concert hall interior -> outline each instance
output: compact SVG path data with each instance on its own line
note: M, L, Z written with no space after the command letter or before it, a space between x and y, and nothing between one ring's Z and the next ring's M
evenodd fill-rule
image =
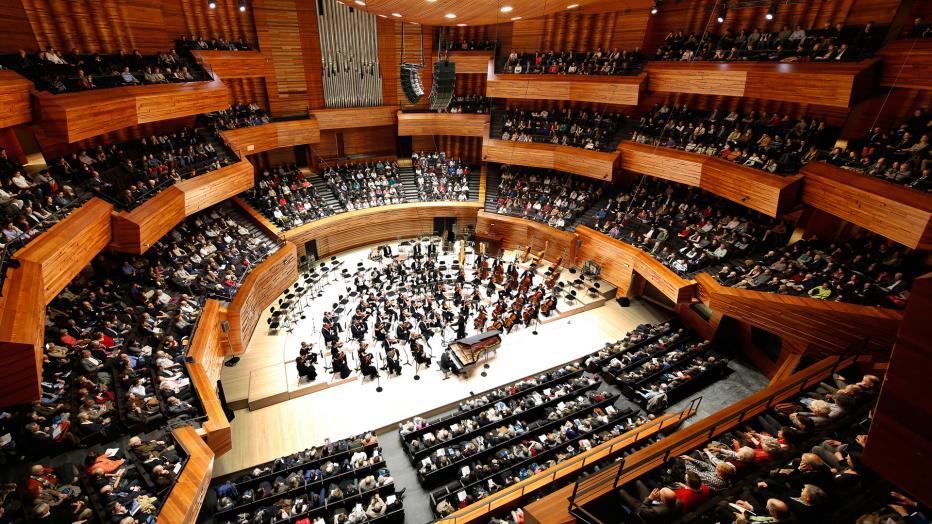
M932 111L932 1L902 0L0 0L0 524L58 523L165 524L366 524L861 523L922 524L932 520L932 408L926 391L932 369Z

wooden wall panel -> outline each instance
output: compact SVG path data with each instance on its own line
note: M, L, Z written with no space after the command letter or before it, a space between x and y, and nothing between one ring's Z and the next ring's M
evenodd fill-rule
M176 183L174 187L181 191L184 196L184 210L185 216L190 216L224 200L252 188L254 184L254 167L248 160L243 159L238 162L210 172Z
M148 201L129 212L121 212L113 217L112 226L113 243L110 247L116 251L139 254L143 253L176 225L185 218L185 204L184 193L174 186L170 186Z
M232 434L230 425L218 396L216 384L220 377L223 366L223 358L229 351L220 323L223 318L219 301L210 298L205 303L198 322L196 330L192 336L188 354L192 361L188 365L189 373L206 412L207 420L198 431L214 453L220 455L232 449Z
M642 46L645 31L650 18L648 10L644 8L600 13L587 13L568 11L552 14L539 18L515 21L513 27L512 48L522 52L548 51L550 50L584 52L599 48L606 49L633 50Z
M512 28L513 23L509 21L504 23L481 25L471 25L446 27L447 37L450 41L457 42L500 42L500 48L505 49L510 49Z
M295 120L276 122L255 126L225 131L221 133L228 146L242 155L251 155L275 149L315 143L320 142L320 131L314 118L305 120Z
M373 107L338 109L324 109L311 111L311 115L317 119L320 129L324 130L350 128L392 126L397 124L397 114L400 107L382 105Z
M263 77L239 78L231 78L225 77L223 81L229 90L230 100L231 104L244 104L255 103L265 111L269 111L269 101L265 78Z
M863 460L870 468L924 504L932 504L932 487L924 474L932 467L927 451L932 445L930 441L932 414L925 385L932 370L932 358L929 341L932 337L932 325L929 321L929 313L932 309L932 275L926 275L914 281L909 300L891 357L871 424Z
M440 113L407 113L399 112L397 116L398 120L398 136L449 135L456 136L487 137L490 120L490 114Z
M161 508L156 520L157 524L182 524L196 521L208 489L212 474L215 454L204 442L192 426L184 426L171 431L178 445L188 454L188 459L178 477Z
M610 77L600 76L530 75L499 74L501 75L489 75L486 86L486 96L494 98L532 99L585 101L599 103L636 106L639 102L646 84L646 75Z
M486 96L487 86L487 76L486 72L479 74L462 74L458 72L456 78L456 82L454 92L456 96L462 96L473 95Z
M483 139L476 137L444 136L434 136L434 140L435 150L445 152L449 158L458 158L477 169L480 165L482 161L482 147Z
M309 88L307 67L313 68L315 57L311 54L306 54L305 49L311 46L309 39L317 37L316 33L307 22L312 17L316 17L316 7L311 0L253 0L252 5L259 44L267 61L266 68L266 82L269 94L270 108L273 116L289 116L305 114L310 104L314 88ZM315 60L320 61L319 52Z
M41 394L41 380L42 360L45 320L45 307L41 266L31 262L23 262L18 268L8 269L0 298L0 367L3 371L4 378L0 383L0 406L4 407L31 402L38 399Z
M216 9L210 9L205 0L160 0L168 38L174 40L183 35L201 35L207 38L222 38L228 40L239 40L242 36L254 50L258 44L251 2L247 2L247 9L243 13L238 10L239 2L230 0L218 0Z
M479 74L486 75L489 69L490 63L494 56L492 51L451 51L449 54L449 61L456 63L457 82L461 81L459 75L466 74Z
M0 71L0 129L32 121L32 105L30 93L34 86L31 82L13 71Z
M297 0L300 7L297 12L301 31L301 41L304 64L305 77L307 85L307 106L311 109L325 108L323 81L323 67L316 4L316 0Z
M196 60L208 70L226 80L234 78L265 77L266 60L262 53L255 51L211 51L197 50L192 52Z
M725 315L780 336L836 353L842 351L866 338L871 340L870 349L890 352L902 319L902 312L890 309L865 306L793 296L731 288L720 286L709 274L701 273L694 278L709 297L709 307Z
M227 318L230 324L229 338L231 353L240 355L247 349L261 314L282 292L296 282L298 276L297 251L294 243L286 242L279 249L251 271L243 281L227 311Z
M93 198L16 252L13 257L22 262L27 261L38 266L42 276L42 288L40 298L47 304L62 291L69 282L100 252L111 242L111 216L113 209L112 205L98 198Z
M614 167L619 157L617 152L608 153L586 150L579 148L538 143L523 143L493 139L486 139L483 143L483 161L553 169L601 180L612 180Z
M545 245L550 244L544 255L545 260L554 261L562 256L564 261L569 264L576 259L576 234L556 229L536 221L492 213L481 210L477 214L476 232L480 234L502 236L502 249L515 250L521 250L530 245L532 254L544 250Z
M932 76L929 72L932 68L932 42L927 39L908 39L893 41L878 51L877 55L883 58L882 70L880 78L881 86L893 87L932 90Z
M398 86L400 82L399 71L400 59L396 45L395 22L387 18L377 17L376 21L377 41L380 74L382 81L382 97L384 105L399 105L399 100Z
M54 159L87 149L95 148L99 145L104 145L137 140L143 137L173 133L185 127L193 127L195 123L195 116L180 118L141 124L120 129L71 143L54 141L55 137L47 137L40 128L32 127L38 131L36 136L45 159Z
M700 184L704 157L700 155L627 141L623 141L619 146L620 157L620 167L624 170L656 177L696 187Z
M917 108L927 108L932 107L932 90L904 89L896 88L881 93L874 97L857 104L851 109L849 117L841 134L841 138L846 139L865 138L873 127L880 127L884 129L896 128L905 123Z
M396 151L396 127L372 127L352 129L345 129L341 131L343 149L341 157L365 156L383 156L394 155Z
M802 202L898 242L910 248L932 249L932 195L868 176L845 170L820 162L807 164L800 172L805 178L802 193Z
M14 53L21 49L29 51L35 51L37 43L21 0L0 0L0 27L4 28L3 37L0 41L0 53Z

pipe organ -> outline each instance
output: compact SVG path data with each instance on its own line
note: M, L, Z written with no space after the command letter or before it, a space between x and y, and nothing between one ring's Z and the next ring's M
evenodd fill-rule
M377 106L382 104L382 80L380 73L377 43L377 27L375 15L352 8L333 0L322 0L317 2L319 31L323 69L323 82L325 105L329 108L339 108L369 106Z

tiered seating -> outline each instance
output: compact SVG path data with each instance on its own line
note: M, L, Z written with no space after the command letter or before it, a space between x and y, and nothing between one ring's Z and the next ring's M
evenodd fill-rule
M501 168L501 181L498 188L498 198L494 203L494 212L529 219L544 223L552 227L563 229L573 225L575 219L600 198L604 190L603 182L548 170L520 166L504 165Z
M487 40L485 41L461 39L463 40L449 40L447 43L448 50L457 51L492 51L498 48L497 42Z
M377 439L369 433L310 448L233 475L227 480L214 486L217 497L214 519L217 523L261 522L295 522L305 519L316 523L345 522L404 522L404 512L401 502L401 492L396 493L394 481L381 455Z
M128 54L121 49L117 54L81 53L77 48L63 54L48 45L45 50L31 54L21 49L17 54L0 56L0 63L33 81L37 89L59 93L120 86L177 82L204 81L210 80L211 76L191 58L179 54L173 49L153 55L144 56L135 50Z
M254 102L247 104L237 104L232 106L228 109L212 113L208 113L201 116L209 128L216 132L260 125L268 123L271 121L269 114Z
M412 154L412 160L417 188L418 196L421 201L468 201L470 197L469 180L471 169L459 159L451 159L447 157L445 152L436 152L426 153L422 152Z
M885 130L879 127L873 128L865 138L849 142L846 150L835 148L821 157L831 164L927 192L932 191L932 150L929 146L929 131L932 127L932 115L928 114L924 108L917 108L907 120L896 128Z
M253 50L249 44L242 35L236 40L227 40L222 37L215 36L211 38L206 38L200 35L195 35L183 35L176 41L176 45L179 49L196 50L229 51L248 51Z
M592 228L640 248L679 274L685 276L715 264L723 263L731 259L740 259L765 248L783 246L789 237L789 228L781 220L772 220L746 208L695 188L646 177L642 183L610 199L602 210L596 213Z
M741 288L872 306L903 308L908 298L912 278L922 273L921 264L910 251L877 235L862 230L858 235L844 242L827 242L816 238L802 239L788 246L770 251L723 268L714 275L722 284Z
M322 175L333 192L347 211L401 203L405 201L398 175L398 165L394 162L387 162L380 161L373 163L357 163L328 166Z
M792 29L785 24L780 31L761 31L758 27L750 31L742 27L736 35L730 28L720 35L708 33L701 35L695 33L685 34L682 30L670 32L652 59L683 61L697 60L720 61L836 62L860 60L876 50L882 43L886 30L875 27L871 21L862 28L845 28L841 22L833 26L827 21L821 29L806 29L798 25Z
M840 518L845 508L871 482L858 461L866 439L867 410L879 392L880 379L866 374L858 383L849 383L836 374L833 385L824 383L795 402L781 404L729 434L719 436L703 448L670 460L669 465L640 479L619 492L625 503L620 522L638 522L648 519L658 522L720 522L725 521L747 522L770 518L775 522L848 522L849 518ZM640 499L630 495L632 488L637 489Z
M502 72L512 74L604 75L636 75L642 70L644 63L644 57L639 48L632 51L613 49L609 51L599 49L587 52L554 51L530 53L519 53L512 51L509 55Z
M326 201L328 195L322 194L321 188L329 194L328 188L315 187L310 178L294 165L281 165L256 175L256 183L253 189L246 193L246 199L270 220L283 229L290 229L315 220L343 211L335 201L331 204Z
M711 112L695 110L682 105L657 104L647 113L642 116L631 136L633 141L704 154L773 173L791 173L796 171L804 164L817 159L820 150L829 147L834 142L835 132L827 127L824 121L817 118L804 117L796 119L786 115L736 111L726 112L717 108Z
M509 108L504 115L504 124L500 139L521 142L541 142L601 151L613 151L616 144L614 139L619 126L624 122L624 115L616 113L603 114L586 109L577 110L571 109L545 109L529 111Z
M454 96L445 112L454 113L485 114L489 113L491 109L492 99L478 94L473 93L468 95L462 95Z

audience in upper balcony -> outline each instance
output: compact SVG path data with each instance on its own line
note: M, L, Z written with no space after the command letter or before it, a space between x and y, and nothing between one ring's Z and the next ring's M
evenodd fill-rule
M791 173L818 157L819 149L827 147L834 141L834 133L822 119L805 116L798 118L773 113L769 115L763 112L715 109L710 112L692 109L684 105L657 104L640 119L631 137L633 141L705 154L773 173Z
M837 62L860 60L874 51L881 45L885 30L878 29L871 21L862 28L847 28L840 22L834 25L827 21L821 29L805 29L799 25L794 26L784 25L780 31L765 31L759 28L750 29L742 28L735 34L729 27L722 35L709 34L699 35L695 33L686 34L681 30L670 32L651 59L656 60L689 61L694 60L717 61Z
M656 259L682 276L686 276L711 265L746 256L764 248L784 245L789 236L789 229L784 222L771 220L747 208L695 188L645 176L642 183L619 193L608 201L604 208L597 212L593 226L597 230L636 246L649 253Z
M490 112L491 104L491 98L483 96L474 93L465 96L461 95L456 96L452 99L447 109L440 111L442 112L457 113L486 114Z
M541 222L556 228L563 229L573 225L576 219L596 201L600 198L604 190L604 185L601 181L554 171L521 166L501 165L501 181L498 188L499 195L495 203L497 213L521 217Z
M644 64L644 57L639 47L632 51L613 49L607 52L598 47L595 51L584 52L556 51L528 53L519 53L513 49L510 53L504 66L504 73L513 74L548 74L571 75L634 75L640 72Z
M803 239L783 248L771 250L761 255L722 268L714 275L721 283L734 287L872 306L903 308L907 300L916 262L905 249L876 235L864 231L847 241L827 242L817 238Z
M615 112L606 114L586 109L555 109L525 110L515 108L505 110L501 139L522 142L541 142L600 151L610 151L614 149L617 130L624 120L624 115Z
M460 40L450 40L447 46L448 50L455 51L493 51L499 46L495 41L485 40L469 40L464 38Z
M423 201L468 201L470 196L469 185L470 168L462 163L461 159L448 159L445 152L435 152L427 153L421 152L412 154L412 162L414 169L419 199Z
M190 57L181 55L174 49L164 52L160 51L153 55L143 55L136 49L128 54L121 50L115 54L81 53L77 48L63 54L50 45L31 54L21 48L16 55L2 55L0 63L33 81L37 89L50 91L54 93L131 85L197 81L206 81L212 77Z
M269 114L254 102L234 105L227 109L202 115L202 117L207 123L208 127L218 133L221 131L261 125L271 122Z
M912 23L908 28L904 28L904 32L901 36L908 38L923 38L932 37L932 24L926 22L924 16L919 16L914 19Z
M197 50L237 51L250 51L251 47L244 37L240 36L237 40L227 40L222 37L215 36L209 39L199 35L182 35L176 42L177 47L182 49Z
M932 134L932 117L925 108L917 108L907 120L896 128L885 130L880 127L875 127L862 139L851 141L844 152L839 146L822 156L828 163L927 192L932 191L932 150L929 146L930 134Z
M396 162L378 161L374 163L369 162L328 166L322 174L323 178L346 210L350 211L392 204L404 203L405 199L398 176L398 167Z
M310 177L306 175L294 165L281 165L270 170L264 169L261 175L257 174L256 186L248 192L247 197L250 203L267 216L278 226L284 229L291 229L300 225L343 211L337 207L328 206L311 182Z

